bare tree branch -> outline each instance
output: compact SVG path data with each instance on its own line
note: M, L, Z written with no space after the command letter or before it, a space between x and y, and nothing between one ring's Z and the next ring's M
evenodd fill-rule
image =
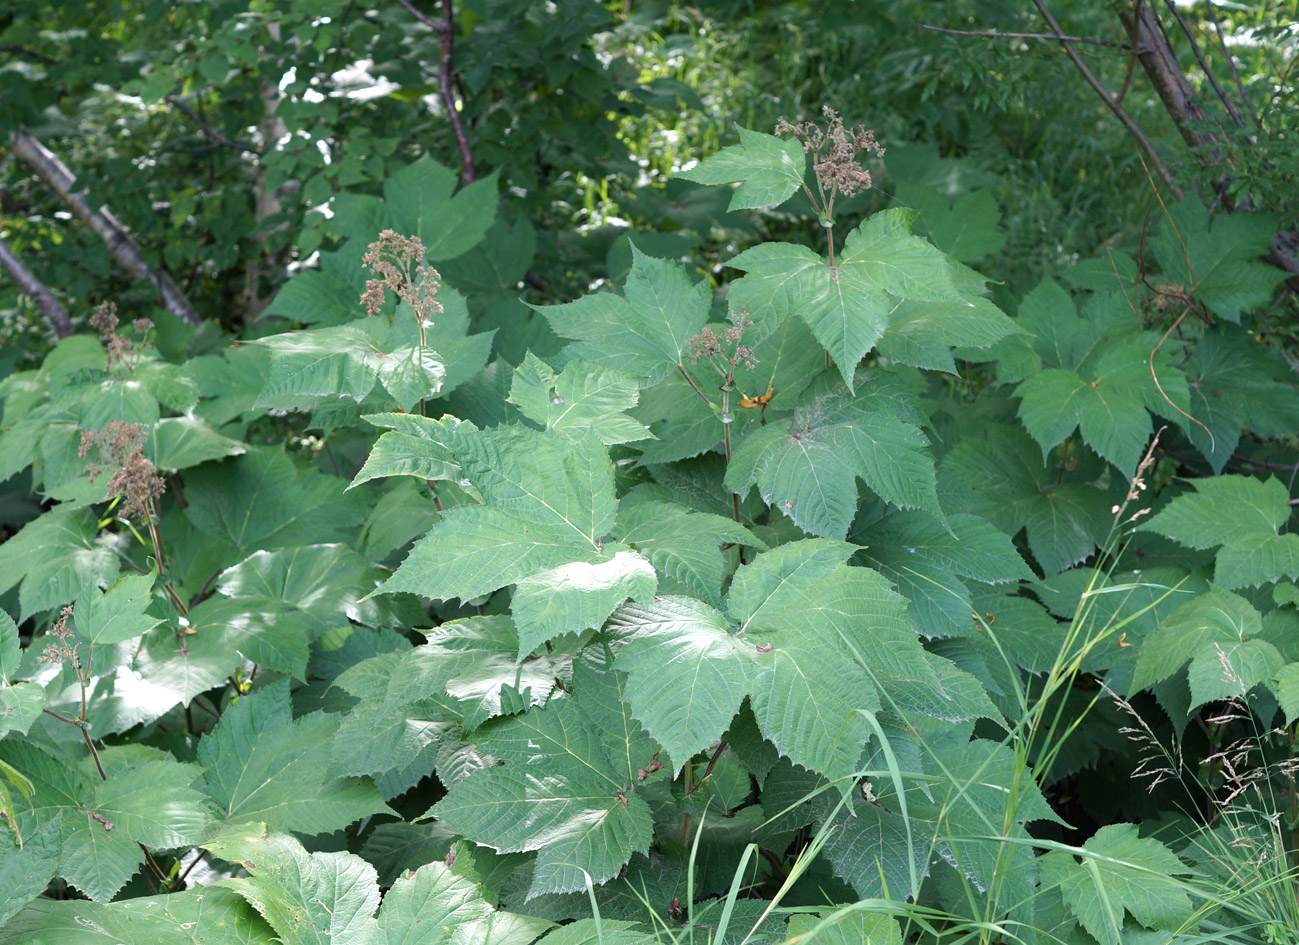
M1241 99L1241 107L1249 113L1257 130L1261 132L1263 130L1260 118L1253 106L1244 88L1234 57L1227 48L1220 20L1215 7L1213 3L1208 3L1207 7L1214 24L1215 30L1223 55L1231 70L1238 93Z
M73 326L66 310L50 291L18 258L4 238L0 235L0 266L14 281L22 292L32 299L42 311L60 339L65 338L73 333Z
M1163 181L1177 199L1183 198L1183 192L1173 179L1170 171L1142 130L1105 88L1082 60L1062 29L1042 0L1033 0L1035 5L1077 69L1145 153Z
M1192 52L1197 62L1234 123L1243 128L1244 123L1234 106L1218 82L1207 61L1199 44L1189 26L1178 10L1173 0L1165 0L1165 4L1169 9L1175 20L1191 45Z
M972 31L951 29L922 24L922 29L943 34L999 39L1008 38L1048 40L1077 43L1124 49L1129 48L1123 44L1087 38L1070 36L1059 36L1049 33L1003 32L993 30L989 31Z
M440 32L441 46L441 56L439 81L442 100L448 114L457 141L462 163L461 181L463 185L473 182L476 177L471 151L452 88L453 64L454 13L451 0L441 0L442 28Z
M57 61L55 58L23 46L7 44L0 44L0 52L9 53L32 59L48 64L52 64Z
M10 149L41 177L83 223L89 227L107 246L114 261L134 277L151 281L158 289L163 307L191 325L201 325L201 320L188 299L164 269L153 270L145 263L139 246L106 206L94 211L86 200L84 191L74 191L77 179L60 160L21 125L9 138Z
M436 21L416 8L410 0L398 0L418 21L439 35L440 41L439 89L442 102L453 130L462 163L461 184L472 183L476 178L472 153L456 101L453 85L454 65L454 11L451 0L441 0L441 20Z
M232 140L206 123L187 105L179 99L173 96L166 96L164 100L187 116L209 140L225 147L260 156L261 152L258 148Z
M433 19L421 11L409 0L398 0L398 2L414 16L417 20L430 29L441 34L444 28L443 23Z

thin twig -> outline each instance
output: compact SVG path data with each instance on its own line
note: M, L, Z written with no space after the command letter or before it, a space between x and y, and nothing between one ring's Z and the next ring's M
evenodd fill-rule
M461 184L468 184L476 180L473 158L463 124L456 104L452 81L453 70L454 14L451 0L441 0L442 22L443 27L440 33L441 57L439 72L439 83L442 100L452 126L459 150L462 163Z
M91 208L84 188L77 190L77 179L58 157L33 136L25 127L20 126L9 134L9 143L12 153L26 163L47 184L78 218L104 242L114 261L136 279L151 281L159 291L163 307L191 325L200 326L203 322L188 299L163 268L152 269L144 260L141 249L126 229L104 205L97 210Z
M207 852L206 849L200 848L197 855L182 871L179 875L178 881L183 882L196 865L203 860Z
M433 19L415 7L411 0L397 1L421 23L439 35L440 41L439 88L441 99L451 125L462 162L461 184L472 183L476 178L473 159L467 136L457 107L453 85L454 61L454 11L450 0L441 0L441 21Z
M1056 20L1042 0L1032 0L1078 71L1098 95L1149 158L1172 193L1180 200L1185 195L1173 179L1171 173L1143 131L1103 86L1083 61Z
M1238 93L1241 99L1241 106L1248 111L1258 132L1263 130L1260 118L1253 106L1245 91L1235 60L1227 48L1223 31L1214 5L1211 1L1207 6L1214 25L1219 44L1225 58L1231 70Z
M436 32L441 33L444 28L442 23L433 19L415 7L411 0L399 0L397 1L421 23L430 29Z
M1055 34L1041 33L986 31L972 31L951 29L922 24L921 28L933 32L945 34L986 38L1005 38L1051 40L1086 44L1114 48L1127 49L1126 45L1112 42L1081 37L1069 36L1060 36Z
M1170 0L1165 0L1165 4L1168 8L1189 42L1193 55L1218 97L1237 126L1244 128L1244 122L1218 82L1189 26L1178 10L1176 4Z
M711 402L705 394L700 389L690 376L682 364L678 363L678 367L682 375L690 386L700 397L705 403L711 406Z
M1236 461L1257 467L1274 471L1279 471L1292 472L1299 468L1299 463L1293 464L1280 464L1254 460L1237 453L1233 453L1231 458Z
M711 758L704 772L692 788L683 795L687 797L697 792L712 772L721 755L729 745L726 739L722 739Z
M263 152L256 147L232 140L206 123L195 111L179 99L173 96L167 96L163 99L188 117L208 139L221 146L260 156Z
M0 52L14 54L34 59L47 64L52 64L59 61L55 58L26 47L8 44L0 44Z

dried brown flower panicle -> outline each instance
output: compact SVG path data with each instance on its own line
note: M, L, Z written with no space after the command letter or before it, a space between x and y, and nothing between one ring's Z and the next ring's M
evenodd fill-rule
M95 307L90 320L106 350L106 370L111 371L115 365L121 365L128 373L132 373L140 358L141 353L152 344L147 337L155 324L149 318L139 318L132 321L132 332L139 337L137 341L117 332L119 320L115 303L106 300Z
M79 644L69 643L74 632L68 628L68 622L73 613L73 604L62 607L59 618L51 625L48 636L54 639L44 647L40 663L62 664L66 661L71 663L80 676L82 668L78 655Z
M123 496L122 517L143 519L150 522L154 517L154 502L165 492L165 482L157 473L153 463L144 455L142 447L147 431L145 424L111 421L103 431L82 431L78 454L83 459L95 449L99 456L85 466L92 482L105 471L113 472L108 483L109 496Z
M687 354L692 364L696 364L702 358L706 358L713 367L723 378L733 377L734 368L742 364L749 370L755 369L758 363L751 346L740 344L744 333L753 323L746 309L729 312L728 317L732 324L720 335L707 325L700 334L690 337L687 341ZM723 368L724 363L729 369Z
M823 106L822 113L828 121L825 130L811 120L794 124L781 117L774 130L777 137L788 134L802 141L805 152L812 154L818 184L823 191L839 192L847 196L869 189L873 183L870 171L860 165L857 155L862 152L869 152L881 157L886 152L877 142L873 132L860 127L851 132L845 128L839 114L829 106Z
M443 309L436 297L440 284L440 274L425 261L425 250L419 237L404 237L391 230L383 230L378 241L370 243L361 263L378 277L367 281L365 290L360 299L370 316L378 315L383 307L387 291L392 291L399 301L407 303L414 311L419 325L421 344L425 341L425 326L431 322L433 315L441 313Z

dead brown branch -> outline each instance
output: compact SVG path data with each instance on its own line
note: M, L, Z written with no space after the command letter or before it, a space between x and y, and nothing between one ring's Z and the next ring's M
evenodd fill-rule
M83 190L75 190L77 179L57 156L42 144L23 126L10 133L9 144L15 155L22 159L60 198L70 210L104 242L115 262L135 278L150 280L158 289L163 307L191 325L201 325L201 320L185 295L163 268L151 269L144 260L139 246L106 206L92 210Z

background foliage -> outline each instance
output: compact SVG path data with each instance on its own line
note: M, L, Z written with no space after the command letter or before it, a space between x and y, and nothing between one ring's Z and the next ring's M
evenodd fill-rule
M0 247L5 253L0 399L0 942L645 942L1281 942L1296 928L1294 735L1299 709L1299 542L1292 531L1296 451L1294 4L788 2L379 4L208 2L22 3L0 12ZM133 235L143 268L126 272L62 191L81 191ZM189 307L159 299L164 270Z

